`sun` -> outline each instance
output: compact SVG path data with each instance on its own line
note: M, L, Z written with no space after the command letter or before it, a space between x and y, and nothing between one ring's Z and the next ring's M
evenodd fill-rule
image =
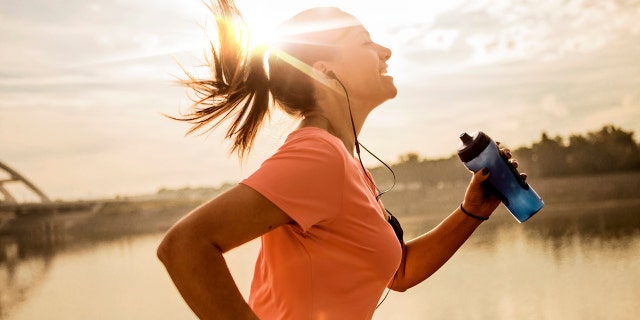
M249 39L251 47L271 43L276 27L289 16L283 13L282 6L276 5L262 1L254 1L244 0L242 1L237 1L237 5L240 10L249 29L250 37Z

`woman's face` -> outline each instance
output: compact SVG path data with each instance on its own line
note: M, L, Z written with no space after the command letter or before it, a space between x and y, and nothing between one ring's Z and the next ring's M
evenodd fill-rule
M281 35L280 44L283 51L288 53L317 70L328 74L330 70L347 90L351 103L365 106L363 111L368 112L383 102L396 96L397 90L393 82L393 78L387 75L387 62L391 55L390 50L372 41L368 31L364 27L355 17L337 8L329 7L320 7L307 10L293 17L282 25L280 31ZM305 69L300 71L308 73Z
M328 63L331 70L347 89L351 99L363 102L373 108L385 101L396 96L397 90L393 82L393 78L387 74L387 62L391 55L391 50L372 41L369 32L361 25L357 25L348 28L345 36L341 38L337 44L337 53L334 59Z

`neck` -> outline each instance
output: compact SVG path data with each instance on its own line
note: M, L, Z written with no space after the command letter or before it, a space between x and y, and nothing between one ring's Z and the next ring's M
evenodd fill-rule
M353 125L352 122L348 104L345 97L342 96L338 97L333 97L318 101L318 107L313 111L306 115L300 124L300 127L316 127L324 129L341 140L349 153L353 154L356 141L356 136L359 134L364 122L366 115L357 114L355 110L362 110L354 106L354 102L351 100L351 112L353 116Z

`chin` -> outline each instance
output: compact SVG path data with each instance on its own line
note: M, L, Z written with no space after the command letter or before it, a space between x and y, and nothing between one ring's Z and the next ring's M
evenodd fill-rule
M378 106L387 101L393 99L397 96L397 88L396 90L394 86L393 90L388 90L377 105L379 105Z
M396 97L398 92L398 90L396 86L392 84L390 88L385 88L387 99L392 99Z
M394 86L392 91L390 99L395 98L397 95L398 91L396 87Z

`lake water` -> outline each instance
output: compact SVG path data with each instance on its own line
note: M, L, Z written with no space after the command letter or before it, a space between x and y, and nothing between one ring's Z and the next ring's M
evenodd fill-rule
M638 204L634 201L631 211L612 209L610 204L585 216L582 212L562 212L562 218L548 219L555 215L560 217L561 208L548 208L527 223L518 224L504 212L483 225L451 260L428 280L404 293L391 292L376 313L374 319L616 319L637 319L640 314L640 230ZM156 247L163 236L160 232L77 245L68 245L74 241L58 236L32 235L44 239L42 243L26 248L6 235L0 239L0 318L15 320L38 319L195 319L178 294L155 255ZM241 290L246 296L259 243L254 241L229 253L226 257ZM418 219L401 219L409 237L429 227Z

